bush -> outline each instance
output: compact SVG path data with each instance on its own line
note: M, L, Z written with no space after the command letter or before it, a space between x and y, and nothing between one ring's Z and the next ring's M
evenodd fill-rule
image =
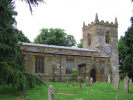
M71 78L70 77L66 77L65 80L65 82L69 81L70 83Z
M119 74L121 79L123 79L125 75L124 73L121 73Z
M78 70L74 68L73 67L71 75L69 76L73 78L74 78L78 76Z

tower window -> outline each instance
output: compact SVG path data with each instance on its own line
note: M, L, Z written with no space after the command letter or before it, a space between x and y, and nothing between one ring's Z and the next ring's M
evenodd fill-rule
M88 34L88 46L92 45L91 44L91 34Z
M107 30L105 37L105 42L108 43L109 43L109 32Z

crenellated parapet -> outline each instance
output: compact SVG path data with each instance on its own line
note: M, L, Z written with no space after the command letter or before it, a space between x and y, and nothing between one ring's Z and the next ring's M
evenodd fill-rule
M117 19L116 17L114 23L112 22L109 23L108 21L104 22L103 20L99 21L98 19L98 15L96 13L95 21L90 23L87 25L86 26L84 21L83 24L83 28L82 29L83 31L90 28L91 27L97 25L101 25L109 27L114 27L118 28L118 24Z

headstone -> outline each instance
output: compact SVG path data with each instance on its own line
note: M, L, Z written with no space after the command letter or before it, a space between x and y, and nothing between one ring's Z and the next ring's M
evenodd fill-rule
M108 82L110 85L111 82L110 73L108 76Z
M114 80L112 80L112 85L114 85Z
M67 88L68 86L68 80L67 82Z
M114 89L117 90L119 89L119 75L117 73L114 78Z
M132 79L130 79L130 84L132 84Z
M129 77L126 75L124 78L124 87L123 92L125 92L129 93Z
M92 86L93 84L93 78L91 76L90 80Z
M120 98L118 94L116 97L116 100L120 100L118 99Z
M89 79L90 78L86 77L87 86L89 86Z
M81 79L82 78L78 77L78 81L80 90L82 90L81 83Z
M39 77L41 81L41 75L39 71Z
M26 88L24 84L23 86L23 94L22 98L26 98Z
M74 82L72 85L73 86L75 86Z
M84 81L81 77L81 83L84 83Z
M49 85L48 92L48 100L54 100L54 95L53 86L51 85Z

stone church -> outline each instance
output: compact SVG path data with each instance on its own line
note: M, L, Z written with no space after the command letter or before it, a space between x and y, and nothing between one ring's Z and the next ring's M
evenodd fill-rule
M93 77L94 81L107 81L108 74L110 74L112 78L113 78L116 73L119 73L119 69L118 64L119 66L118 55L118 25L117 18L115 18L115 21L110 23L108 21L104 22L103 20L99 21L98 16L97 14L96 14L94 22L91 22L91 24L85 25L85 21L83 24L82 32L83 38L83 48L78 48L59 46L52 45L38 44L21 42L17 43L19 44L21 48L21 52L25 65L27 72L31 73L37 76L39 76L40 75L42 80L45 81L63 81L67 78L65 77L70 77L71 71L74 68L78 69L78 75L82 77L89 77L87 78Z

